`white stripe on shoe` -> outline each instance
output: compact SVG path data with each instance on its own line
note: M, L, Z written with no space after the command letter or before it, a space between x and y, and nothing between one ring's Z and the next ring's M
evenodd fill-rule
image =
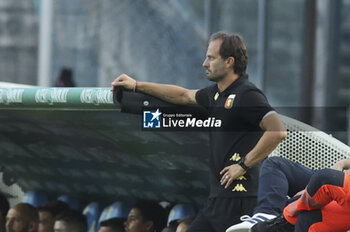
M230 227L225 231L227 232L249 232L250 228L254 225L259 222L265 221L273 218L277 216L263 213L256 213L258 214L254 214L253 217L248 216L250 215L245 215L240 218L242 222L243 223L236 224Z

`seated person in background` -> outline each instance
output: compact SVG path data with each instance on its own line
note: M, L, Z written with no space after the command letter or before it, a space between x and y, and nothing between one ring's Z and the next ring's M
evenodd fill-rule
M80 211L74 210L67 210L57 215L54 219L54 232L87 232L87 221L85 215L83 215Z
M124 223L126 232L161 232L166 225L167 219L167 214L164 208L161 207L158 203L154 201L144 200L140 200L134 205L130 211L127 221Z
M344 232L350 228L350 174L336 170L328 169L324 169L318 171L313 175L301 197L284 208L283 213L275 218L268 221L258 223L252 227L251 232L302 232L306 231L311 232Z
M187 230L189 226L195 218L195 216L186 216L188 217L184 217L177 220L171 221L167 227L162 230L162 232L183 232L187 231Z
M176 231L177 232L186 232L188 228L195 218L195 216L189 216L178 220L178 225Z
M69 210L69 206L64 202L57 200L55 200L42 205L38 206L39 216L39 227L38 232L54 232L54 217L60 213L64 211Z
M291 202L298 198L292 196L301 195L301 191L304 190L312 176L316 171L308 168L300 164L281 157L268 157L263 163L260 170L258 194L258 204L254 211L254 215L250 217L246 215L241 217L242 223L237 224L230 227L225 231L230 232L240 232L249 231L256 223L268 220L274 218L282 212L284 207L290 202ZM350 159L345 159L339 161L332 166L332 169L342 171L350 168ZM292 197L291 200L286 196Z
M11 208L8 212L6 218L6 231L9 232L37 232L38 230L38 226L39 218L37 209L33 206L27 203L19 203Z
M100 228L98 232L124 232L124 225L125 219L119 218L112 218L101 222L100 224Z
M73 79L73 71L72 69L68 67L64 67L61 71L58 78L55 86L58 87L75 87L75 83Z
M8 212L9 208L9 203L7 199L4 195L0 193L0 232L5 232L6 230L5 226L6 222L6 216Z

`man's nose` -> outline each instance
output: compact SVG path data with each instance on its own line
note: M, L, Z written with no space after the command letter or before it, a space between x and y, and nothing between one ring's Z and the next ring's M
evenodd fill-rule
M208 64L207 59L205 59L202 65L204 68L208 68Z

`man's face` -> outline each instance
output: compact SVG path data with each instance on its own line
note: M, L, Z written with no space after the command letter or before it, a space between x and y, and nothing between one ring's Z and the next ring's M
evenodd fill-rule
M127 221L124 223L126 232L145 232L150 231L150 227L152 226L150 221L145 221L142 216L140 210L136 208L132 208L129 214Z
M66 222L61 220L57 220L56 222L55 220L54 227L54 232L70 232L69 228L68 227Z
M12 209L9 210L6 219L6 231L9 232L28 232L29 230L29 220L18 210L12 208Z
M39 213L39 227L38 232L54 232L54 222L52 216L50 212L42 211L40 212Z
M225 62L220 55L219 52L220 47L222 43L222 40L218 39L211 42L210 43L208 47L205 61L203 62L203 66L206 70L206 72L208 79L212 81L217 82L224 78L227 74L227 72Z

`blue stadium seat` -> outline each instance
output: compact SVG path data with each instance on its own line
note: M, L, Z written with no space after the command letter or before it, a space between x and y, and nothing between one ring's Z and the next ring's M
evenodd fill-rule
M123 202L117 201L110 205L105 208L101 214L100 218L99 219L98 227L96 231L100 230L99 229L99 224L103 221L113 218L120 218L127 219L129 213L131 209L131 206Z
M62 195L56 199L64 202L67 203L70 208L75 210L79 210L81 209L80 202L78 199L70 197L71 196L65 195Z
M38 207L40 205L44 204L48 202L48 194L44 191L29 191L27 192L26 192L25 196L22 202L31 204L32 205L36 207Z
M101 208L98 202L93 202L89 204L88 204L83 211L83 214L86 216L87 220L88 228L87 232L95 232L95 231L98 226L98 222L101 212Z
M171 210L168 217L168 225L172 222L188 216L193 216L196 214L196 210L192 205L184 204L176 204Z

